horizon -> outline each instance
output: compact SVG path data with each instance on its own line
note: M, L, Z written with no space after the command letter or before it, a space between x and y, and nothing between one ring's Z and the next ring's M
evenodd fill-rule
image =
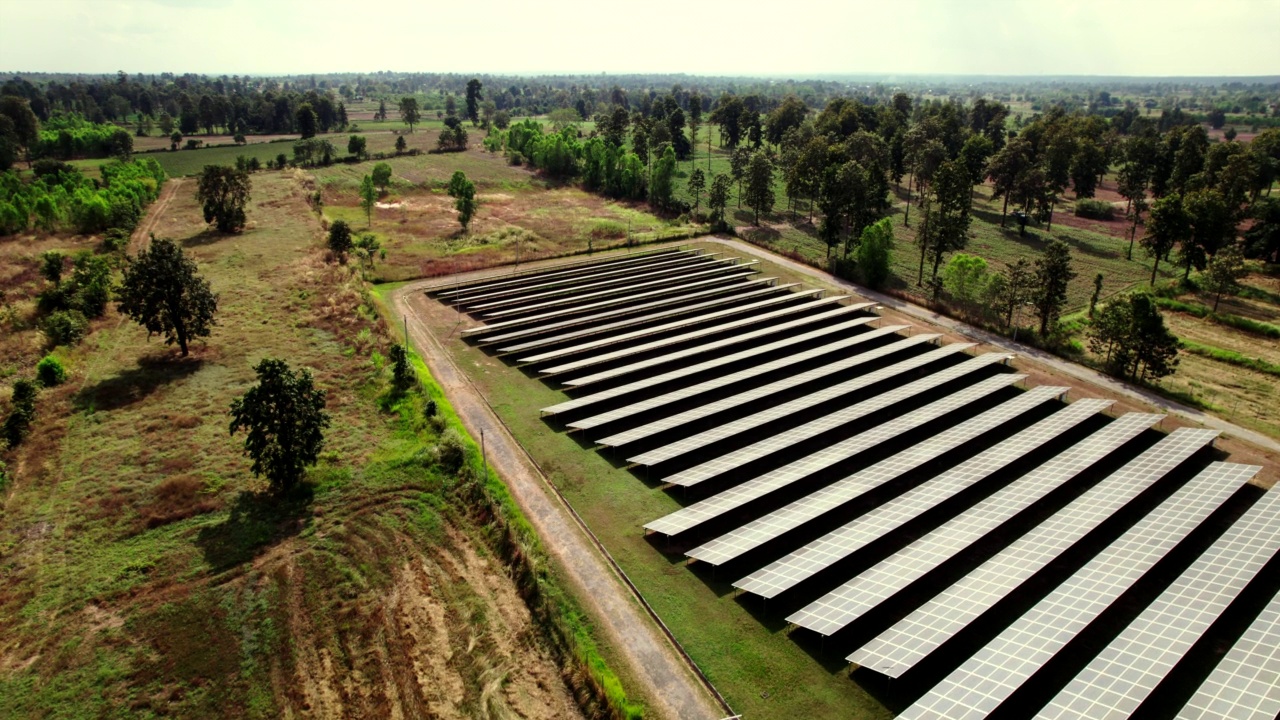
M333 0L255 5L249 0L52 0L38 5L10 1L5 7L6 22L0 29L0 67L27 67L9 72L72 74L160 74L178 66L193 74L271 77L337 73L424 72L525 76L664 75L759 78L882 77L1270 78L1280 74L1280 0L1220 0L1208 8L1196 0L1110 2L1086 0L1043 6L1034 3L976 0L961 6L941 0L913 0L892 6L803 0L773 14L725 2L690 8L673 0L656 0L641 13L603 13L585 0L561 2L554 13L529 13L522 4L498 3L479 12L454 6L425 8L408 0L386 0L376 13L359 14ZM619 42L619 24L642 28L626 35L635 43ZM328 39L338 52L322 51Z

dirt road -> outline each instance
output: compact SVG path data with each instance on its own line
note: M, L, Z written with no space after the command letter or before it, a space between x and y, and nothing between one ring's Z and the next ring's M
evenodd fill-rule
M149 241L149 237L162 217L179 188L183 184L184 178L168 178L156 200L148 209L147 215L137 227L131 236L130 247L131 252L135 252Z
M483 432L489 463L500 473L520 506L589 609L596 624L629 664L629 674L644 684L655 716L683 720L715 719L726 715L670 640L662 632L579 525L523 448L511 437L477 389L455 365L449 355L421 321L415 304L429 302L419 289L433 283L428 281L404 286L391 295L393 312L409 319L407 326L413 346L422 356L437 383L443 388L469 433L478 440Z

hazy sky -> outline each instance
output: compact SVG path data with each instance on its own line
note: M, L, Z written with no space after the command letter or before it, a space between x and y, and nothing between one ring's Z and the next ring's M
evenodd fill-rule
M1280 75L1280 0L880 0L876 1L776 0L489 1L435 0L0 0L0 71L249 73L254 74L392 70L516 73L685 72L693 74L803 76L838 73L1161 75Z

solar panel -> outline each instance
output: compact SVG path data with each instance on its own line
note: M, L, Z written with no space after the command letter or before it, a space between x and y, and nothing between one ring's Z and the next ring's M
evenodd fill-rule
M694 250L652 253L642 256L613 261L605 261L593 263L585 263L569 269L542 273L527 273L514 278L505 275L495 282L467 284L451 289L444 289L437 292L437 296L441 298L452 297L482 290L510 286L551 277L570 277L576 275L581 277L594 271L612 269L627 266L634 268L641 265L654 263L664 259L674 259L678 256L687 259L695 259Z
M735 587L768 598L774 597L891 532L1056 438L1111 404L1110 400L1084 399L1069 406L855 520L734 583Z
M785 391L811 381L853 368L932 340L940 336L920 335L903 339L859 354L842 358L780 380L727 397L600 440L605 446L621 445L772 394ZM846 338L831 344L766 363L686 388L650 398L628 406L570 423L571 428L587 429L677 401L688 400L708 391L780 369L893 333L902 326L893 326Z
M1140 434L1160 419L1162 415L1130 413L1116 420L941 526L852 579L810 607L816 613L820 610L829 621L840 626L849 624L946 561L954 557L987 534L1061 485Z
M1068 388L1042 386L1027 391L1014 398L963 422L935 436L872 465L788 505L689 551L687 556L715 565L723 564L868 492L1009 421L1032 408L1067 392Z
M896 678L1078 541L1148 487L1213 440L1218 431L1181 427L1160 441L931 600L848 657L852 662ZM792 621L826 635L844 626L832 620L845 614L831 605L829 595L797 613Z
M554 374L571 371L676 344L762 322L770 319L803 312L839 302L845 296L831 296L739 319L630 347L591 356L541 370L543 374ZM584 346L579 346L554 354L558 356L579 352ZM598 342L587 344L592 348L613 343L615 339L605 342ZM862 307L868 307L872 303L865 303Z
M815 314L775 323L764 322L755 330L628 364L578 378L563 381L563 385L578 387L604 380L631 374L650 367L674 362L681 359L706 356L726 347L742 344L755 339L797 328L827 322L870 307L871 303L857 303L846 306L841 306Z
M645 529L670 535L683 532L836 463L877 447L882 443L950 412L986 397L991 393L1025 378L1021 375L1001 374L984 380L885 423L714 495L645 525ZM852 407L863 407L863 415L883 406L880 396Z
M463 330L463 335L488 332L525 325L566 315L575 314L596 309L626 305L615 312L629 312L641 308L659 306L663 304L681 301L690 296L671 296L671 293L692 290L706 286L714 286L707 292L722 291L749 284L774 282L776 278L766 277L731 285L726 280L738 280L757 273L754 270L736 275L724 275L684 284L678 287L666 287L586 304L514 319L484 324ZM638 306L633 304L636 300L663 295L670 296L654 302Z
M1280 715L1280 595L1276 595L1220 661L1177 715L1177 720L1272 720Z
M665 481L682 486L691 486L740 467L744 464L791 446L798 441L808 439L880 410L1006 359L1004 355L989 353L967 360L845 408L836 411L672 475ZM920 367L967 346L960 344L951 344L893 365L696 434L628 459L638 464L651 465L700 449L711 443L740 433L765 423L820 404ZM838 459L849 440L826 449Z
M1118 713L1129 716L1218 617L1280 547L1280 523L1275 522L1280 506L1280 493L1272 492L1251 508L1040 711L1038 718L1095 717ZM1221 484L1238 486L1249 480L1262 468L1216 462L1203 472L1218 474Z
M793 293L789 293L730 308L678 320L652 327L589 341L572 347L549 351L523 358L520 362L541 362L569 356L670 330L675 330L710 321L743 314L773 306L791 302L799 298L821 294L821 289L811 289ZM503 348L504 351L520 348L536 348L550 343L542 341L537 341L510 348ZM756 295L773 292L773 287L749 295ZM737 322L751 322L748 317Z
M562 292L615 284L639 277L647 277L668 274L686 268L701 267L712 263L727 264L736 258L714 259L717 253L698 257L665 260L636 268L617 269L588 276L568 279L560 279L532 285L485 291L478 294L463 294L449 300L464 305L470 305L480 301L495 301L499 298L512 298L508 301L520 301L514 295L526 299L545 296Z
M581 328L557 335L540 338L499 348L500 352L519 352L561 343L614 330L621 330L647 322L744 301L749 299L772 295L769 299L728 308L695 317L683 318L647 328L626 332L596 341L597 345L587 344L592 347L627 339L633 339L735 314L755 308L787 302L796 298L818 294L822 290L814 289L790 293L782 292L797 285L793 283L776 287L757 288L729 297L716 298L636 318L628 318L587 328Z
M516 306L523 309L532 301L555 298L572 302L596 296L599 291L608 290L615 292L631 292L637 287L647 287L657 283L673 283L689 277L701 276L697 274L686 274L698 270L717 270L727 272L747 266L752 263L733 264L734 257L721 261L709 261L690 264L682 264L667 268L653 269L580 285L553 284L552 288L529 294L511 295L489 298L466 298L462 303L469 311L482 312L506 309ZM647 281L640 285L634 284L641 280ZM474 300L484 300L477 304Z
M900 720L945 717L958 720L985 717L1107 608L1217 508L1248 478L1244 474L1210 471L1196 476L1049 594L976 653L899 716Z
M557 414L591 405L601 401L632 393L636 391L696 374L802 343L844 333L874 321L877 317L858 317L850 320L757 346L674 370L564 402L541 410L544 414ZM897 332L908 326L894 325L880 329ZM852 336L849 340L860 336Z
M709 278L719 280L732 277L740 277L757 273L757 270L749 270L759 261L753 261L734 265L714 265L709 269L678 276L669 276L627 286L612 286L606 289L566 297L562 297L531 304L525 304L515 307L478 313L484 318L500 318L519 313L523 313L566 305L575 305L594 298L621 296L627 299L634 297L638 289L660 286L662 291L670 291L673 287L685 284L696 278ZM468 308L469 312L476 308Z

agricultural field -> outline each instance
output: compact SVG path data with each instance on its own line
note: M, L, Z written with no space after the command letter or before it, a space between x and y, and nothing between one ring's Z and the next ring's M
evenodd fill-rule
M389 404L383 356L390 342L372 297L349 269L324 262L319 223L291 174L255 174L246 231L231 237L209 232L194 197L194 182L171 181L154 224L140 230L179 240L219 296L214 334L183 358L111 309L81 345L56 351L70 374L65 384L41 392L33 434L10 455L12 478L0 515L0 716L40 716L55 707L60 717L271 717L308 711L333 717L442 712L461 717L510 716L547 719L579 716L578 702L563 678L573 675L554 654L477 520L449 498L465 486L466 469L436 460L440 446L459 447L468 468L478 452L458 439L441 396L437 421L424 421L422 400ZM227 430L229 402L251 383L255 362L274 356L313 371L333 420L322 456L305 490L271 501ZM33 327L36 255L46 249L90 249L96 237L9 238L0 244L0 274L7 292L0 348L3 394L16 377L27 376L45 347Z
M614 201L576 187L548 182L526 168L509 166L500 155L479 150L475 142L468 152L397 157L386 160L393 172L390 186L367 219L360 203L358 192L362 177L370 172L372 163L340 164L308 171L322 195L325 220L346 220L356 232L374 232L387 252L370 276L387 281L446 275L515 260L532 260L621 246L631 237L633 243L689 235L702 231L702 226L664 219L651 213L646 204ZM446 192L449 179L458 170L476 184L479 209L467 233L463 233L457 221L453 200Z

